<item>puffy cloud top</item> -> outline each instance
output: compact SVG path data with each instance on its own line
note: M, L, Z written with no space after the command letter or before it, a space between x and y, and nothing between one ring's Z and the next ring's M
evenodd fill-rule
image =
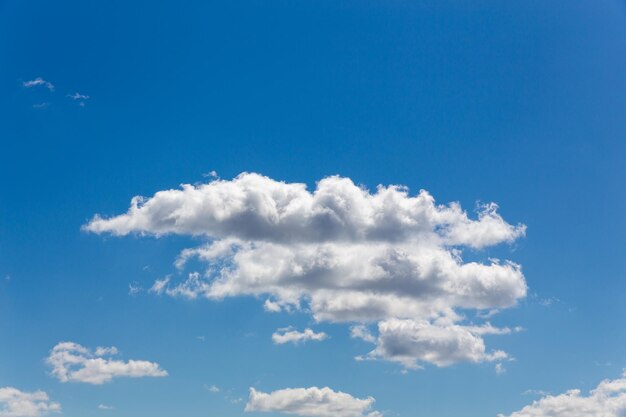
M364 399L358 399L346 393L335 391L327 387L322 388L312 387L308 388L291 388L279 390L269 393L260 392L251 387L249 398L245 411L272 412L278 412L306 417L382 417L381 413L371 410L375 400L371 397Z
M525 234L525 225L510 225L498 213L494 203L481 206L476 218L471 219L459 204L437 205L431 195L423 190L413 197L404 186L380 186L373 192L358 186L351 179L334 176L321 179L312 193L304 184L280 182L254 173L244 173L231 180L216 180L197 186L185 185L179 190L160 191L150 198L134 197L127 213L107 218L96 215L83 229L87 231L120 235L135 233L159 236L172 233L207 237L207 243L199 247L183 250L175 264L181 270L192 257L208 264L205 273L191 272L184 281L174 282L171 277L157 281L150 291L180 297L218 299L246 295L265 298L265 310L272 312L306 308L317 321L354 322L365 325L378 322L379 335L367 339L376 344L374 351L360 358L392 360L414 368L423 362L444 366L460 361L478 362L503 360L505 353L487 351L477 326L464 323L457 310L503 309L514 305L527 294L527 286L519 265L509 261L465 262L462 258L462 249L476 249L513 241ZM432 352L441 347L439 357Z
M151 198L134 197L127 213L109 218L103 218L97 215L85 226L86 230L98 233L108 232L118 236L136 232L160 235L168 233L202 235L218 238L230 237L245 240L280 242L378 241L387 242L411 241L417 239L430 239L451 245L464 245L478 248L514 240L525 233L525 225L513 226L505 222L497 212L495 203L484 206L476 220L470 220L465 212L455 203L445 206L437 206L429 193L422 190L417 196L409 197L407 188L399 186L379 187L374 194L354 184L350 179L335 176L322 179L313 193L307 191L305 184L279 182L255 173L243 173L231 181L217 180L199 186L183 185L181 190L159 191Z

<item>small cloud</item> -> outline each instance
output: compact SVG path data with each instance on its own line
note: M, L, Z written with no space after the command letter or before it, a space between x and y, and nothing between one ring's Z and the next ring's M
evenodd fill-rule
M115 378L124 377L136 378L147 377L164 377L169 374L157 363L144 360L132 360L126 361L110 358L118 353L118 349L114 347L98 347L94 351L73 342L61 342L54 347L47 359L48 365L52 368L51 375L55 377L62 382L79 382L97 385L110 382Z
M132 296L135 296L142 292L144 290L136 281L131 283L130 282L129 287L128 294Z
M291 343L296 344L303 343L310 340L313 341L322 341L328 338L327 334L323 332L315 333L312 329L308 328L302 332L295 330L291 327L279 329L272 334L272 339L275 344L280 344Z
M89 99L91 97L77 92L73 94L68 94L67 97L77 102L79 106L84 107L85 105L85 101Z
M502 363L497 363L495 366L495 371L497 375L501 375L505 373L506 373L506 369L503 365Z
M76 93L67 95L68 97L74 100L85 100L90 98L89 96L81 94L77 92Z
M163 293L167 288L168 284L170 280L170 276L166 276L165 278L159 279L156 280L153 285L149 290L150 293L154 293L159 295Z
M23 87L27 88L31 88L39 86L42 86L46 88L51 92L55 90L55 87L51 82L47 81L40 77L36 78L22 83Z
M50 105L51 104L47 102L43 102L41 103L37 103L32 105L33 108L38 109L44 109L49 107Z
M211 171L207 173L203 173L202 176L206 178L219 178L218 173L214 170Z
M359 339L363 340L367 342L374 343L376 342L376 338L365 325L355 325L350 328L351 338Z
M205 389L210 392L213 393L217 393L221 391L220 388L215 385L211 385L209 386L205 385Z
M280 304L269 299L265 300L265 301L263 306L265 311L274 313L281 312L282 308Z
M554 297L549 297L547 298L542 298L538 300L539 304L545 307L549 307L561 301L558 298Z
M530 389L523 392L522 395L527 395L542 396L546 396L551 394L547 391L541 390Z
M383 417L382 413L372 409L375 402L374 397L357 398L345 392L335 391L328 387L319 388L314 386L307 388L287 388L267 393L250 388L249 399L245 407L245 412L259 412L282 413L306 417Z
M498 309L490 309L490 310L477 313L477 317L483 319L488 319L499 313L500 310Z
M196 336L196 340L197 339L201 341L204 342L206 338L204 337L206 336L201 335L203 336Z
M98 409L103 410L112 410L115 408L112 406L107 405L103 404L99 404L101 405L98 405Z

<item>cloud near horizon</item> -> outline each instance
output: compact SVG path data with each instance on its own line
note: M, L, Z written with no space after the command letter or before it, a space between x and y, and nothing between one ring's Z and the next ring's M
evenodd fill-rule
M272 312L299 310L310 311L316 321L359 323L366 326L377 322L378 334L368 339L377 346L362 358L391 360L416 369L423 363L445 366L458 362L498 361L507 357L504 352L486 350L479 326L467 323L457 310L498 310L514 306L528 291L520 265L507 261L467 262L462 259L463 249L477 250L504 243L510 243L525 235L525 225L510 225L498 214L498 206L493 203L480 206L474 220L456 203L437 205L430 194L423 190L413 197L404 186L378 186L375 193L356 185L351 179L337 176L326 177L318 182L314 191L308 191L305 184L280 182L255 173L243 173L231 180L216 179L201 185L182 185L182 189L159 191L152 198L134 197L127 213L107 218L97 215L83 227L85 231L123 236L132 233L157 236L172 234L201 236L209 240L205 245L181 251L175 265L182 270L190 259L197 258L208 265L204 273L192 272L181 282L172 282L171 277L158 281L150 291L188 298L202 297L214 300L239 296L265 297L265 310ZM436 356L428 352L440 346L446 356Z
M547 395L518 411L508 415L510 417L624 417L626 413L626 371L620 378L612 380L604 380L585 397L579 389L573 389L559 395ZM508 416L499 413L499 417L506 417Z
M12 387L4 387L0 389L0 417L38 417L46 415L50 413L57 413L61 412L61 407L59 403L50 401L46 392L40 390L33 392L24 392Z
M360 399L339 391L334 391L327 387L322 388L311 387L309 388L288 388L266 393L250 388L249 400L245 408L245 412L276 412L306 417L383 417L380 412L371 410L375 401L372 397Z
M125 361L109 358L119 353L115 347L98 347L94 352L74 342L63 342L55 345L46 361L52 368L51 374L62 382L79 382L97 385L110 382L115 378L122 377L138 378L143 377L163 377L169 374L156 363L142 360L133 360Z

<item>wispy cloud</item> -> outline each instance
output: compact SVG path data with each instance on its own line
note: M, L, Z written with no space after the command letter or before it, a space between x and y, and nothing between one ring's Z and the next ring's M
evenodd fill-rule
M26 88L31 88L39 86L42 86L46 88L51 92L55 90L55 87L51 82L47 81L40 77L37 77L37 78L23 82L22 85Z
M205 389L208 391L212 393L219 393L221 391L220 388L215 385L211 385L209 386L205 385Z
M139 294L144 291L143 287L138 283L134 281L135 282L130 283L129 286L128 290L128 294L132 296L135 296Z
M84 107L85 105L86 100L87 100L91 97L77 92L72 94L69 94L66 96L77 102L80 106Z

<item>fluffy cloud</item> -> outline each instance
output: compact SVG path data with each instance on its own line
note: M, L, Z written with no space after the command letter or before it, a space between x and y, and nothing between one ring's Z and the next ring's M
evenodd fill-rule
M171 276L156 282L151 291L186 298L202 297L215 300L244 295L266 298L264 308L271 312L307 309L317 321L365 323L378 322L377 348L366 357L388 359L416 368L416 360L443 366L459 361L479 362L503 358L504 354L486 351L479 326L466 325L457 310L499 310L513 306L526 295L527 286L519 265L509 261L466 262L462 258L462 249L475 250L515 240L525 234L525 225L510 225L499 215L495 204L482 205L474 220L456 203L437 205L429 192L421 191L414 197L402 186L379 186L375 193L356 185L350 179L335 176L322 179L311 193L304 184L279 182L257 174L244 173L232 180L215 179L199 186L185 185L179 190L160 191L151 198L134 197L127 213L108 218L97 215L83 227L86 231L119 235L133 233L156 235L175 234L203 236L210 242L202 246L183 250L175 264L181 270L191 258L197 258L209 265L204 273L192 272L181 282L173 282ZM429 346L445 346L446 357L429 354ZM402 355L393 353L398 346L403 346Z
M251 387L249 399L244 411L277 412L308 417L381 417L382 413L371 410L375 401L374 398L358 399L346 393L335 391L327 387L322 388L311 387L309 388L295 388L278 390L270 393L260 392Z
M484 206L477 220L470 220L458 204L436 206L432 197L424 190L414 197L410 197L406 188L397 186L379 187L375 194L355 185L350 179L335 176L322 179L313 193L307 191L304 184L279 182L257 174L243 173L231 181L217 180L199 186L183 185L181 190L158 191L150 200L135 196L127 213L107 219L97 216L85 226L87 230L98 233L105 232L120 235L136 232L160 235L169 233L199 235L205 235L214 238L232 237L244 240L256 240L280 242L377 241L408 241L427 236L453 245L465 245L478 248L513 240L524 234L524 225L513 226L505 222L498 214L494 204Z
M62 342L55 346L47 359L48 364L52 367L51 373L62 382L81 382L93 384L102 384L108 382L117 377L160 377L167 376L167 372L161 368L159 364L147 361L137 360L121 361L109 357L118 353L116 347L99 347L94 352L78 344L70 342Z
M604 380L586 396L582 395L581 391L577 389L571 390L563 394L554 396L548 395L536 401L519 411L513 413L508 417L622 417L626 415L626 371L622 377L614 380ZM499 417L506 417L500 413Z
M367 355L358 358L363 359L373 359L380 358L401 363L407 368L419 368L421 363L431 363L437 366L447 366L457 362L468 362L477 363L487 361L494 361L507 359L507 353L500 351L486 352L484 341L480 336L491 329L497 334L505 330L487 327L463 326L452 324L432 324L426 321L419 322L412 320L389 319L378 323L379 335L375 342L377 347ZM367 340L372 336L366 333L361 338ZM355 334L353 329L353 338Z
M315 333L312 329L308 328L301 332L294 330L290 327L288 328L279 329L272 334L272 339L275 344L281 344L292 343L296 344L303 343L307 341L322 341L327 339L328 335L323 332Z
M42 391L28 392L24 392L12 387L0 388L0 417L37 417L45 415L49 413L61 411L61 407L58 403L50 401L47 394Z
M40 77L37 77L37 78L23 82L22 85L27 88L30 88L38 86L42 86L46 88L51 91L55 91L55 86L50 82L45 80Z

